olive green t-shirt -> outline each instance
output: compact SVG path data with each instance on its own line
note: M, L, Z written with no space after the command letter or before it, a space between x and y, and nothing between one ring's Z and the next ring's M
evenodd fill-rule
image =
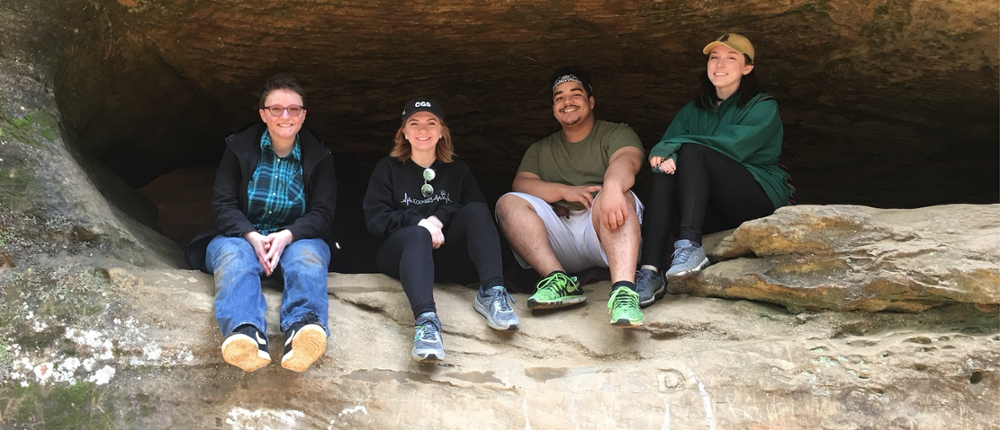
M565 133L561 130L531 145L526 152L517 171L537 174L541 180L574 186L587 185L602 185L605 172L609 165L610 157L619 149L630 146L644 150L636 133L626 124L596 120L592 131L581 142L571 143L565 139ZM555 204L575 210L584 209L583 205L577 202L560 201Z

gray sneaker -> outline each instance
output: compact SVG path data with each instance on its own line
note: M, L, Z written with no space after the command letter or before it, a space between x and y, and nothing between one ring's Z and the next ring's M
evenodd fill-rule
M426 362L436 362L444 359L445 355L441 334L441 324L435 312L425 312L416 319L415 326L415 332L413 348L411 352L411 356L415 361Z
M694 274L706 267L709 262L701 245L687 240L683 239L675 242L674 245L675 250L672 256L671 268L666 272L666 278L676 278Z
M483 291L477 292L473 305L474 309L484 316L487 320L487 323L492 329L504 331L517 330L519 326L519 321L518 317L508 302L512 303L515 302L503 286L495 286L485 291L485 296Z
M636 271L636 287L640 307L644 308L652 304L665 294L665 283L661 274L657 271L646 269L641 269Z

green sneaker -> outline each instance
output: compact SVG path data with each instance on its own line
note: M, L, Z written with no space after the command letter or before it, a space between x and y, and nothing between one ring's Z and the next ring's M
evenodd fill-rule
M583 302L587 299L582 289L578 283L576 277L570 277L566 274L562 272L554 272L539 281L536 285L536 292L528 299L527 303L528 309L551 309L564 307Z
M627 287L617 287L611 294L608 303L608 307L611 317L610 323L616 327L627 328L636 327L642 325L644 317L639 305L638 293Z

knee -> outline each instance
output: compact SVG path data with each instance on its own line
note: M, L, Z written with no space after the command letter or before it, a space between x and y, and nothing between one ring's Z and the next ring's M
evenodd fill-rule
M626 209L632 213L636 213L636 197L631 191L625 191L623 195L626 206ZM591 207L591 212L600 215L601 209L601 202L605 199L607 194L604 192L600 192L595 198ZM658 174L655 176L668 176Z
M210 244L208 255L212 260L214 268L231 267L235 267L246 262L256 262L256 256L252 246L244 239L237 237L220 237L213 240Z
M691 163L702 159L708 151L713 151L713 150L703 145L691 143L681 145L677 153L678 154L677 161L678 165Z
M509 220L519 212L530 208L530 203L516 195L510 194L506 194L499 199L496 206L496 216L498 221L502 223Z
M262 270L250 243L239 237L220 237L213 240L209 245L207 263L212 272L217 275L234 275L242 273L257 273Z
M691 143L682 144L677 153L692 154L698 154L702 153L711 149L704 145Z
M633 193L627 192L625 194L626 204L628 208L630 215L636 215L638 212L637 203L636 201L637 197Z
M392 238L400 241L408 247L413 246L423 248L432 249L432 239L428 230L420 226L407 226L398 230L392 234Z
M596 199L592 207L591 216L591 221L596 231L610 231L617 230L622 226L634 223L639 224L634 197L630 193L626 193L626 205L624 209L624 219L622 224L614 228L609 228L604 222L605 213L599 207ZM613 213L617 213L616 209ZM617 215L611 218L614 219Z
M327 268L330 257L330 253L328 245L321 239L305 239L296 241L290 244L282 256L282 263L285 264L286 258L288 263L308 267Z
M473 202L467 204L462 208L460 212L474 219L490 219L490 212L486 204L482 202Z

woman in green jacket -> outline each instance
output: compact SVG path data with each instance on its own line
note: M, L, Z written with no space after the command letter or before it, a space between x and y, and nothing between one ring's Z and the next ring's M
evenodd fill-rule
M697 273L709 263L701 246L702 234L735 228L745 221L770 215L777 208L788 204L791 192L785 172L778 164L783 134L783 128L775 100L760 90L754 70L754 50L749 40L740 34L728 33L707 45L702 52L708 55L707 73L701 75L701 84L694 101L687 104L678 112L659 143L650 150L649 159L654 175L644 216L642 250L637 278L641 306L651 305L666 288L659 270L670 229L680 225L670 266L665 275L668 279Z

